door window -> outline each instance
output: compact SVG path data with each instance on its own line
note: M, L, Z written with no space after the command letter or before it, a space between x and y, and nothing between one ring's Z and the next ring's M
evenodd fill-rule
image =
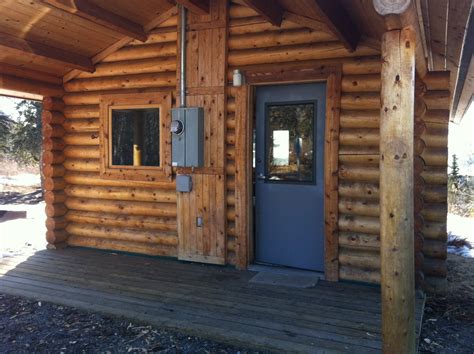
M314 176L315 159L314 144L315 128L314 124L315 118L315 102L309 102L286 103L270 103L266 104L266 119L267 131L266 154L266 181L277 182L293 182L312 183L315 181Z

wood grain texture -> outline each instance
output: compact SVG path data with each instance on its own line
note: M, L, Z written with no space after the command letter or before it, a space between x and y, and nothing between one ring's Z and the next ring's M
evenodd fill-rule
M410 353L415 352L415 324L414 311L415 305L414 254L413 247L414 243L413 184L413 146L414 106L415 34L411 28L386 32L382 39L382 54L384 61L382 68L380 135L380 210L381 258L382 318L383 347L385 352L399 352ZM395 194L393 187L398 186Z
M338 252L339 248L338 243L338 190L339 186L338 173L339 136L340 114L341 76L341 70L338 68L329 75L327 82L326 107L325 156L325 175L324 179L325 199L325 263L325 276L328 281L336 281L339 279Z
M92 22L108 28L130 37L145 41L147 37L141 25L130 20L129 19L108 11L87 0L41 0L41 2L53 8L61 10L88 20Z
M178 212L178 232L179 238L178 259L206 263L225 264L226 244L225 203L223 203L225 192L225 178L221 175L192 174L193 190L188 193L178 192L177 204ZM198 218L202 219L202 225L198 226Z
M45 44L33 42L28 40L12 36L8 34L2 33L0 35L0 48L16 52L19 55L23 55L35 57L40 57L48 61L68 67L82 70L92 72L94 69L92 62L87 57L73 53Z
M252 103L253 91L250 86L244 85L236 90L235 132L237 132L235 143L235 154L234 159L236 168L235 171L235 203L235 225L234 236L236 236L237 255L236 260L236 265L241 269L245 269L249 263L253 261L253 222L252 217L253 213L252 188L253 173L249 162L252 158L252 134L248 134L253 130L252 123L253 107Z
M54 84L41 81L37 81L32 79L21 78L14 76L2 74L0 72L0 89L10 91L12 96L15 96L14 92L20 92L46 97L60 97L65 93L61 85ZM8 92L5 93L8 95Z
M97 64L113 53L117 52L119 50L134 40L132 37L124 37L109 46L93 56L91 60L93 64ZM173 7L159 15L144 26L144 30L148 32L152 30L159 26L177 14L177 9L173 6ZM73 70L64 75L63 80L65 83L73 79L78 76L82 72L79 70Z
M178 259L207 263L226 264L227 243L226 210L226 177L225 173L226 161L226 126L225 121L226 115L227 31L228 6L225 0L211 0L208 14L194 15L189 16L189 22L190 29L187 33L186 87L187 95L187 106L204 107L204 167L192 169L179 168L177 172L191 174L193 182L193 190L189 193L178 193L177 199L178 211L177 218L179 240L178 253ZM197 226L197 218L202 218L203 226ZM177 91L180 84L178 75L177 82Z

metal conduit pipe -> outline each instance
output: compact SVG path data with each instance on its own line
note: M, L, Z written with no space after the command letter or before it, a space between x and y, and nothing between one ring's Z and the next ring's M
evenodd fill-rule
M187 9L182 5L180 5L181 24L180 41L180 100L180 107L186 107L186 21Z

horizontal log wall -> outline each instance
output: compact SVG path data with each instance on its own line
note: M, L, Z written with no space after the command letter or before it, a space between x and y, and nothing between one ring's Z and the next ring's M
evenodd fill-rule
M379 142L380 72L381 68L380 58L365 61L371 65L362 65L349 71L345 70L342 81L342 88L339 147L339 261L340 267L339 274L341 279L378 283L380 279L380 228L379 215L380 211L379 198Z
M146 43L135 41L109 56L98 64L94 73L81 73L75 79L65 83L64 109L63 142L55 142L64 151L62 164L65 184L62 201L68 211L64 218L67 222L68 245L91 247L154 255L177 256L176 194L174 182L160 182L152 183L104 179L99 176L99 98L101 94L141 92L163 90L174 92L176 87L177 17L172 17L161 25L155 33L151 35Z

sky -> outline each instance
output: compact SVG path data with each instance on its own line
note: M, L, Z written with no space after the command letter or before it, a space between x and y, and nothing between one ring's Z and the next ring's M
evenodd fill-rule
M469 166L467 162L470 157L474 158L474 104L471 104L470 108L462 120L460 124L450 123L449 130L448 151L449 149L449 165L451 163L453 153L457 155L460 167L461 174L465 174L474 175L474 165ZM14 118L18 117L15 107L15 105L21 100L12 98L0 96L0 110Z
M469 157L474 158L474 104L471 104L468 111L461 121L460 124L450 123L449 130L448 144L449 156L449 164L451 164L453 154L457 154L461 174L474 176L474 163L469 166L467 164Z
M20 99L10 98L11 97L0 96L0 111L15 119L16 119L18 115L15 108L17 103L21 101Z

